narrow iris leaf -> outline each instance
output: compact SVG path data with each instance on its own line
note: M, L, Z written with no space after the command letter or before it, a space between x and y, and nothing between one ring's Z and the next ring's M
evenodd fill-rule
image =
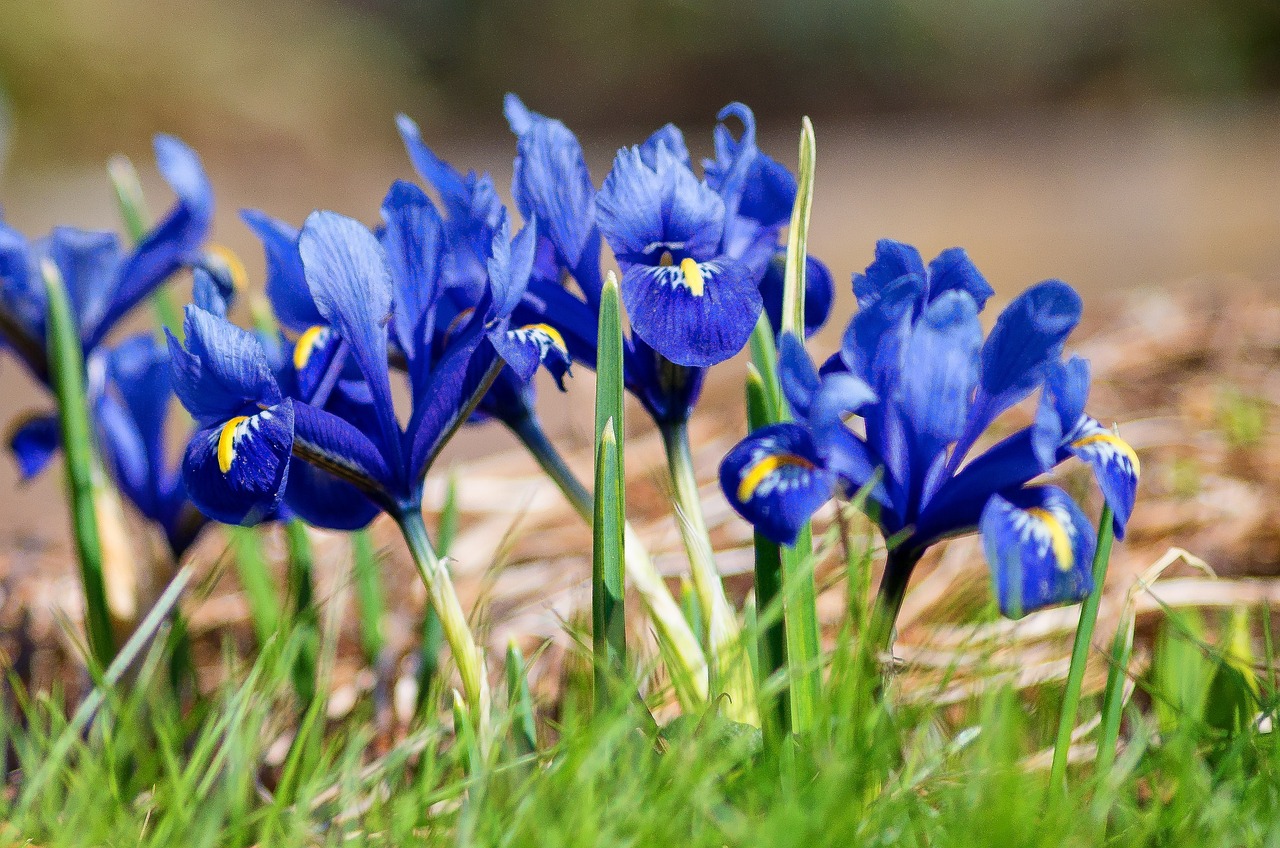
M805 288L807 237L813 194L815 162L815 140L813 127L809 117L803 118L799 146L799 167L796 200L792 210L789 229L784 284L782 319L782 330L804 339L805 317Z
M599 355L597 372L595 489L593 519L593 577L592 581L593 645L595 660L595 701L597 713L603 711L611 694L625 673L626 660L624 585L625 493L622 439L623 419L622 337L619 293L616 279L610 274L602 290L598 335Z
M68 495L86 605L85 623L93 659L105 669L116 654L103 573L103 555L95 507L93 484L95 460L84 379L84 362L79 332L60 273L52 261L46 260L41 267L48 300L47 314L49 375L58 404L62 441L65 453Z
M276 633L280 623L279 602L275 587L272 582L261 536L254 528L238 527L228 527L234 554L234 561L238 577L247 599L254 632L259 646L266 644Z
M1093 589L1083 602L1075 637L1055 746L1050 778L1050 791L1061 794L1066 788L1066 771L1072 734L1078 712L1080 694L1093 633L1103 592L1112 544L1114 538L1113 513L1110 507L1104 506L1100 521L1092 571Z

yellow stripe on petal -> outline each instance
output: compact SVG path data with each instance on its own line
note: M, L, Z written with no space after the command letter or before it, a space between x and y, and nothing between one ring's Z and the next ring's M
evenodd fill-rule
M739 502L745 503L752 498L759 487L771 474L785 467L797 467L812 471L815 467L813 463L801 456L791 453L765 456L750 467L741 479L737 491L737 498Z
M1140 462L1136 453L1130 445L1118 436L1110 432L1103 431L1085 436L1071 443L1073 448L1080 449L1096 444L1107 444L1129 459L1132 465L1135 476L1140 476Z
M1025 510L1031 517L1040 521L1050 534L1051 542L1058 568L1064 572L1069 571L1074 567L1074 550L1067 531L1058 518L1049 510L1039 507L1032 507Z
M556 329L550 325L545 323L538 323L523 326L519 329L531 332L539 332L546 335L554 346L561 351L567 353L567 346L561 333Z
M680 262L680 268L687 286L694 296L701 297L705 290L705 280L701 269L694 259L687 257Z
M300 336L295 346L293 354L293 362L296 370L302 370L306 365L312 355L321 335L325 329L325 326L317 325L309 328Z
M213 255L225 264L233 287L236 291L243 291L247 285L247 271L242 261L234 251L220 244L210 244L207 248L207 252Z
M248 416L238 416L231 419L223 425L218 438L217 457L220 470L225 475L229 472L235 457L234 437L237 427L243 422L248 420Z

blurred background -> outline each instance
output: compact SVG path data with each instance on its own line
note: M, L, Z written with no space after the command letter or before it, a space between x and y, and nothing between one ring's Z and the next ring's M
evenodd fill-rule
M235 213L252 205L298 224L311 209L327 206L372 222L390 180L412 176L392 124L401 110L419 122L429 143L463 169L491 170L505 192L514 146L500 111L503 92L516 90L537 111L562 118L582 135L597 183L615 151L670 120L685 128L695 155L708 153L715 112L732 99L748 103L760 118L762 147L793 168L800 117L812 116L818 137L818 178L810 248L829 263L841 287L870 260L876 237L913 241L928 256L951 245L964 245L1003 297L1045 277L1062 277L1092 296L1087 322L1105 322L1111 299L1150 287L1276 284L1280 259L1280 9L1275 0L831 0L785 4L769 0L549 0L534 4L512 0L183 0L17 0L0 10L0 203L9 222L34 236L56 223L117 227L104 162L118 152L137 162L156 214L170 201L151 161L150 137L160 131L175 133L200 150L218 192L218 240L236 249L260 282L261 252ZM57 475L49 474L6 505L0 530L64 534ZM0 418L44 402L12 362L0 363ZM567 404L547 405L553 427L573 431ZM17 485L12 463L0 460L0 492ZM491 435L473 435L460 451L476 453Z

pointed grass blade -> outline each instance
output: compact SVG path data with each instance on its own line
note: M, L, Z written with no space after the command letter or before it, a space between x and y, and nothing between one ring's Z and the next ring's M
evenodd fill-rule
M506 673L508 697L508 705L511 716L511 732L514 746L517 756L527 756L537 752L537 733L532 698L528 683L526 662L522 652L513 639L508 645L506 656Z

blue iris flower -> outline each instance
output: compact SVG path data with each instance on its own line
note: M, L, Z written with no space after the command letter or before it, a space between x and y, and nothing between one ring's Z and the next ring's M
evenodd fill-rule
M796 191L794 177L756 148L754 117L746 107L735 103L720 113L721 122L735 116L745 128L737 139L723 122L716 129L716 158L704 163L704 180L695 175L682 133L672 125L661 128L641 145L620 151L599 192L594 186L578 140L564 124L531 111L514 95L507 95L505 114L519 142L512 191L524 216L538 219L540 262L516 316L522 321L547 323L559 330L573 359L593 368L595 364L598 311L603 278L600 265L602 240L607 240L623 271L621 290L633 332L624 340L624 377L627 387L659 424L673 426L685 422L701 391L705 368L737 353L751 334L763 307L781 312L781 286L776 284L779 233L787 222ZM830 275L814 260L812 266L812 330L821 325L830 302ZM578 293L564 286L565 275L576 281Z
M415 122L400 114L397 124L411 162L421 178L439 194L444 212L436 228L443 243L439 274L441 294L436 323L438 344L445 344L458 316L479 306L487 284L489 244L507 212L498 199L490 174L462 173L436 155L424 141ZM515 429L525 426L535 416L535 395L532 380L522 379L515 369L503 369L479 404L471 420L480 421L492 417ZM562 392L570 366L569 353L559 332L544 321L535 321L519 329L521 333L545 346L544 360ZM544 279L555 276L556 268L543 240L541 255L536 254L530 274ZM400 192L415 196L419 205L426 201L418 188L402 183ZM390 228L391 217L383 212Z
M731 450L721 466L721 484L733 507L772 540L790 545L813 512L831 497L866 490L870 510L886 538L896 539L885 580L902 588L925 548L942 539L980 529L1002 612L1014 618L1043 606L1080 600L1093 589L1090 568L1095 539L1084 513L1060 488L1031 482L1072 455L1089 464L1114 515L1114 530L1121 539L1133 506L1139 471L1138 457L1127 444L1084 412L1090 382L1088 364L1080 358L1061 359L1065 340L1080 318L1082 303L1074 289L1054 279L1029 288L1004 309L985 340L978 316L993 291L962 250L947 250L926 266L914 247L882 240L871 266L853 282L860 309L848 327L841 350L818 371L797 338L783 336L778 374L797 420L760 429ZM1039 389L1042 394L1034 423L969 459L974 445L998 416ZM854 412L861 421L856 431L845 421Z
M47 381L45 322L47 304L40 268L41 260L50 259L62 274L86 353L90 353L101 344L118 322L171 275L183 267L202 267L215 276L230 281L238 266L223 250L205 244L215 209L212 189L196 153L174 137L161 135L154 140L158 168L177 196L175 206L131 251L125 251L114 233L58 227L46 238L32 241L0 222L0 333L37 379Z
M170 338L176 392L198 423L184 460L184 479L192 499L205 514L225 523L251 524L277 515L282 505L310 521L334 527L361 526L380 508L400 518L420 509L423 479L434 458L473 409L505 361L526 379L542 360L541 346L508 327L508 317L527 280L533 260L533 229L527 228L512 238L505 217L497 227L487 264L486 293L476 308L460 316L447 344L438 349L432 344L439 294L436 282L439 252L419 227L412 249L390 220L380 239L359 223L329 211L311 215L296 240L296 250L310 303L296 302L297 311L317 320L292 347L297 385L281 380L260 338L196 306L187 307L187 347ZM407 424L401 427L392 401L388 359L394 347L404 357L412 399ZM417 197L394 186L386 207L419 221L429 215ZM356 490L372 509L351 521L345 491ZM294 476L303 470L323 475L294 486ZM411 273L405 277L395 270L401 261ZM315 357L321 362L313 376L307 373ZM414 297L405 287L411 279L418 288ZM323 502L333 494L342 509Z
M67 289L85 355L90 401L101 449L120 489L144 516L160 525L175 555L181 556L205 521L191 506L174 470L166 466L163 424L171 395L166 352L149 338L130 338L109 349L104 342L122 318L181 268L192 268L198 297L213 289L225 298L240 282L239 262L222 248L206 243L214 211L212 189L196 153L176 138L161 135L154 140L158 168L176 195L175 205L132 251L125 251L115 233L56 227L47 237L32 241L0 222L0 334L35 378L48 385L46 323L47 299L40 266L45 259L55 264ZM24 478L32 478L45 468L61 444L57 417L50 413L28 414L10 430L9 444Z

